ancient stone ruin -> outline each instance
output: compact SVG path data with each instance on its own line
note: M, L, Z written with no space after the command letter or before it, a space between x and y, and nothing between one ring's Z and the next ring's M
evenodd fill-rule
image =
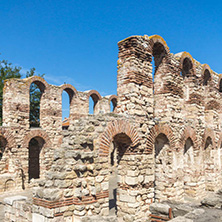
M37 76L24 79L12 79L5 81L3 99L3 125L1 129L1 149L2 155L0 163L1 170L0 191L5 192L33 189L33 198L30 200L23 196L11 197L5 200L6 207L5 216L5 221L38 221L43 222L68 221L90 221L102 219L109 221L150 221L150 203L168 200L182 201L192 201L204 198L209 191L215 191L221 187L222 179L222 124L222 75L216 73L206 64L201 64L187 52L172 54L163 38L157 35L148 37L149 36L133 36L118 42L119 51L117 84L117 96L113 95L103 97L96 91L79 92L72 85L66 84L59 86L50 85L43 79ZM34 82L41 90L40 115L40 126L36 128L30 127L29 113L30 109L30 86ZM62 93L64 89L68 93L70 100L70 109L69 124L62 130ZM94 102L94 114L89 114L89 100L90 96ZM111 103L114 108L110 112Z

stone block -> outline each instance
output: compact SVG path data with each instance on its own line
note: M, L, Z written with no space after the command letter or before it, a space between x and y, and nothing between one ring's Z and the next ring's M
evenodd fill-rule
M4 198L4 203L12 206L15 200L16 201L27 200L27 197L23 196L14 196L10 197Z
M138 182L138 178L136 177L132 177L126 176L125 179L126 184L131 185L136 185Z
M130 203L135 203L136 201L136 200L135 196L131 196L128 194L121 194L119 195L120 201Z

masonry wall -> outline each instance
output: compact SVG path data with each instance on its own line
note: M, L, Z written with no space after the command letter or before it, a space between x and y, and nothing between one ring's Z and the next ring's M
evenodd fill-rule
M71 85L54 86L39 77L33 77L23 80L13 79L6 81L4 89L3 121L2 136L7 142L0 165L2 171L0 189L4 191L15 186L25 189L34 185L33 206L32 210L35 215L50 221L84 220L84 218L92 215L107 216L115 215L125 221L134 220L148 220L149 206L152 202L159 202L165 200L192 200L202 198L209 191L215 191L221 184L222 153L221 114L221 97L222 85L221 76L214 72L207 64L202 65L186 52L172 54L163 38L156 35L151 37L145 36L132 36L118 43L119 51L117 83L117 96L107 96L103 97L95 90L79 92ZM45 141L40 154L40 179L28 183L28 157L29 143L32 138L41 138ZM29 116L29 87L34 81L42 90L40 109L40 128L30 129ZM70 97L70 113L68 130L62 130L61 96L64 89ZM89 100L90 96L94 102L94 114L89 116ZM110 112L110 102L115 104L114 111Z

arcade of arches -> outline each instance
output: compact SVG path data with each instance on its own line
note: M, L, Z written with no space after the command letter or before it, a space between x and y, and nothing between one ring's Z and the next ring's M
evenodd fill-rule
M70 84L56 86L49 84L40 77L36 76L25 79L12 79L5 81L3 100L3 124L1 128L0 145L0 192L12 190L33 189L33 206L24 200L21 204L27 204L33 217L43 221L89 221L92 216L106 217L115 216L121 221L148 221L150 203L168 200L183 201L190 201L197 200L205 196L208 192L215 191L222 186L222 83L221 76L212 70L209 65L198 62L187 52L172 54L164 39L157 35L149 36L132 36L118 43L119 51L117 83L117 95L101 96L95 89L83 92L78 91ZM34 128L30 113L32 109L30 97L30 86L34 83L39 88L40 100L37 121ZM62 95L64 91L69 95L69 114L64 125L62 118ZM6 209L13 209L8 211L7 219L13 218L15 211L12 205ZM19 217L26 218L29 222L28 213L22 212ZM90 109L90 97L93 101Z

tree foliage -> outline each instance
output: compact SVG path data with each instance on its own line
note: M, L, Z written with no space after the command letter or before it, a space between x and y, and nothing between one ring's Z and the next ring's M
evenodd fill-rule
M22 68L17 66L14 66L6 60L0 60L0 74L1 72L0 79L0 124L2 124L2 118L3 94L4 80L12 78L21 78L22 76L21 72ZM35 83L32 83L30 89L30 126L37 127L39 126L39 122L40 122L39 118L40 112L40 103L41 95L42 93L38 87ZM31 68L30 70L26 72L26 78L36 75L36 71L35 68ZM44 78L44 74L40 75L40 74L37 75Z
M40 125L40 102L42 93L43 93L35 83L32 83L30 87L30 126L33 127L39 127ZM26 78L30 77L35 75L35 68L31 68L30 71L27 71L26 76ZM40 74L37 75L43 78L44 78L44 74L40 75Z

